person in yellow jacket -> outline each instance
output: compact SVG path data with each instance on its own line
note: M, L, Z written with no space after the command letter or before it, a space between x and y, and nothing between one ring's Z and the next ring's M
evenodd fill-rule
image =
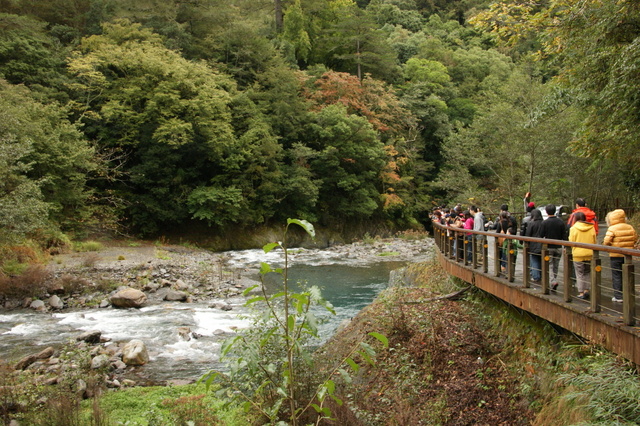
M576 278L576 285L579 293L577 298L589 300L591 279L590 275L591 269L591 262L593 254L593 250L587 248L575 247L572 250L573 262ZM596 235L594 223L586 221L586 215L582 212L574 212L575 220L569 231L569 241L574 242L590 244L596 244Z
M606 217L608 228L602 244L614 247L633 249L637 238L637 234L633 227L626 222L626 215L623 209L617 209L608 213ZM613 302L622 302L622 266L625 261L624 255L615 253L610 253L610 264L612 272Z

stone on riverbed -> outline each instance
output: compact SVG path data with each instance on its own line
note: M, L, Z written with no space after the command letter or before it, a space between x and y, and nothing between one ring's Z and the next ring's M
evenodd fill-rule
M123 362L127 365L144 365L149 361L149 357L147 349L145 344L141 340L133 339L123 347L122 356Z
M147 300L147 296L141 291L136 289L130 288L126 288L119 291L110 298L111 305L117 308L138 308L142 307Z
M169 290L164 297L165 302L166 301L179 301L183 302L188 300L188 294L182 291L173 290Z

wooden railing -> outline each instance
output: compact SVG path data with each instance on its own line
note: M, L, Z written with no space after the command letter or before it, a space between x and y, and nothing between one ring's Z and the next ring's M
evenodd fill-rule
M566 241L517 236L470 230L445 226L438 223L433 223L434 239L441 254L451 262L455 262L467 268L478 271L529 289L538 289L543 294L548 295L551 291L549 270L550 264L549 244L562 246L561 266L558 281L562 286L562 293L558 293L564 302L569 303L578 300L574 284L571 250L576 247L587 248L593 250L591 266L590 312L601 313L604 309L607 314L620 315L625 325L632 326L638 322L636 315L636 282L640 283L636 276L635 266L640 258L640 250L622 249L596 244L573 243ZM603 270L611 270L602 260L602 254L617 253L624 256L625 261L622 267L622 303L610 302L612 291L610 273L603 276ZM541 282L533 284L530 278L529 245L533 242L542 243L541 260ZM500 265L500 248L497 242L498 237L508 239L506 270L502 271ZM523 250L515 250L512 243L515 239L523 244Z

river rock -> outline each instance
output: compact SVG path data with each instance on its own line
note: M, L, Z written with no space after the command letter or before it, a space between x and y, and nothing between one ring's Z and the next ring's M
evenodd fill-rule
M52 347L48 347L46 348L36 355L36 358L41 360L43 359L47 359L51 358L54 354L55 353L55 349Z
M64 308L64 304L60 298L56 295L54 294L49 298L48 303L51 308L56 309L60 309Z
M62 281L55 281L48 286L48 291L50 294L61 295L65 293L65 289L62 283Z
M35 300L33 301L32 301L29 307L37 311L46 311L46 306L43 300Z
M139 308L143 306L147 299L147 296L141 291L136 289L130 288L126 288L119 291L110 298L110 301L113 306L117 308Z
M100 302L99 307L100 308L106 308L111 305L110 304L109 300L105 299L104 299Z
M24 357L15 364L14 369L17 370L23 370L27 369L30 365L37 361L37 355L33 354Z
M164 297L163 300L168 301L179 301L183 302L187 300L188 298L188 294L184 292L175 290L169 290Z
M94 357L91 361L90 369L100 369L105 367L109 365L109 357L105 354L101 354Z
M176 280L172 287L177 290L188 290L189 286L183 280L180 279Z
M178 330L178 334L183 340L187 341L191 340L191 329L188 327L184 326L182 327L178 327L177 332Z
M97 330L92 330L94 331L88 331L83 333L76 337L76 341L83 341L87 343L95 344L100 343L101 335L101 331Z
M125 364L129 365L144 365L149 361L149 357L147 349L145 344L141 340L134 339L127 343L123 348L122 355L122 359Z

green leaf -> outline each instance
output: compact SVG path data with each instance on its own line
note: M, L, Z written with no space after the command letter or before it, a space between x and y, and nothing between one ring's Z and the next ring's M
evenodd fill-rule
M293 330L295 326L295 315L289 315L288 320L288 324L289 330Z
M225 340L221 347L221 355L224 356L230 351L235 343L240 339L241 339L241 336L236 336L232 338Z
M338 406L342 406L343 405L343 401L339 398L333 394L330 394L331 397Z
M278 387L277 389L277 393L283 397L287 398L287 393L285 391L282 387Z
M262 275L264 275L270 272L272 272L270 265L266 264L268 263L261 262L260 273Z
M331 380L330 379L325 382L326 389L327 387L327 391L331 396L335 391L335 383Z
M210 388L213 382L221 373L216 371L212 370L200 379L199 382L206 377L205 381L204 381L207 392Z
M249 306L254 303L266 300L264 296L257 296L250 299L249 299L245 302L245 306Z
M383 335L379 333L375 332L370 332L369 335L375 338L381 342L385 348L388 348L388 339Z
M347 364L351 367L354 372L355 373L357 374L360 368L360 366L351 358L347 358L346 361Z
M253 285L244 290L242 294L246 297L252 290L259 287L259 285Z
M277 242L272 242L274 243L270 243L263 246L263 250L265 254L269 253L271 251L275 248L281 245Z
M376 353L372 346L365 342L360 342L360 346L365 350L370 357L375 357Z
M352 379L350 374L344 369L341 368L337 370L343 380L346 384L350 384L352 383Z
M312 224L309 222L305 220L295 219L289 219L291 218L287 219L287 224L296 224L302 227L312 238L313 240L315 237L315 230Z

